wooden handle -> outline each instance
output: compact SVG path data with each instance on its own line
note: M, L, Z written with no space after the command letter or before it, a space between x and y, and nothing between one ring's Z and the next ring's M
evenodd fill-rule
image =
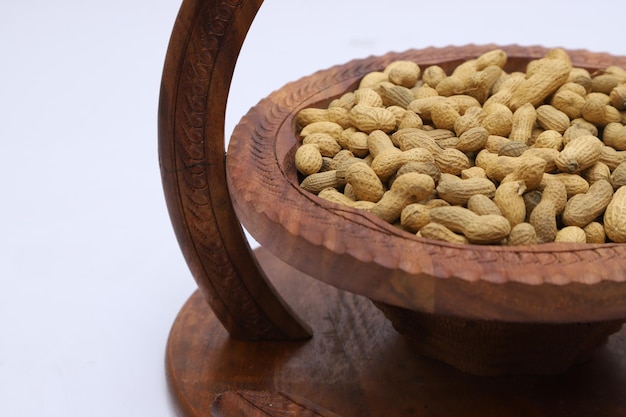
M241 45L263 0L184 0L175 23L166 57L162 79L159 106L159 161L167 207L182 252L197 284L214 312L231 336L247 340L266 339L294 339L310 337L310 328L298 319L277 293L256 262L232 206L227 186L225 165L224 126L227 99L233 73Z

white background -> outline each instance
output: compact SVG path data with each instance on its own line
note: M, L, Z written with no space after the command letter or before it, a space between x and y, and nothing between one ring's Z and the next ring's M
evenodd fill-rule
M165 387L163 356L169 329L179 309L195 287L175 240L162 194L157 154L157 104L162 65L179 3L175 0L51 0L2 1L0 8L0 417L54 416L174 416ZM487 43L558 46L626 55L623 19L626 8L613 1L406 1L268 0L258 15L242 51L233 82L227 116L227 133L250 106L283 84L320 69L365 56L422 47Z

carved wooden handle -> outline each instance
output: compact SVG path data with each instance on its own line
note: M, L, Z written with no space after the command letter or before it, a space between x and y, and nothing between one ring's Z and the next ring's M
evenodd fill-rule
M250 340L259 339L293 339L310 337L310 331L286 305L259 268L232 207L226 181L224 135L224 124L227 98L234 69L241 46L262 0L184 0L175 23L167 54L162 78L159 109L159 160L166 201L172 223L182 252L197 284L217 317L233 337Z

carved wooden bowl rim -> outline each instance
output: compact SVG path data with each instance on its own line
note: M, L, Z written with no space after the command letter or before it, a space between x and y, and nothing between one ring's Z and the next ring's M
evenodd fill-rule
M300 188L293 160L296 142L294 116L300 109L326 101L347 91L366 73L380 69L395 59L413 59L422 66L433 64L450 66L496 47L505 49L510 64L544 56L548 49L541 46L496 45L492 44L428 48L359 59L318 72L286 85L261 101L244 116L234 130L227 153L227 173L229 189L238 218L261 244L284 261L316 278L338 287L402 307L442 313L474 316L481 319L555 321L600 320L626 317L626 303L618 303L626 294L626 245L613 243L599 244L568 244L552 243L521 247L461 245L427 240L402 231L370 214L326 201ZM626 66L626 58L580 50L568 50L574 65L594 69L615 65ZM440 301L442 296L455 291L464 292L463 300L476 299L490 304L476 314L470 306L452 306ZM501 312L511 300L521 303L513 311ZM540 296L530 308L532 317L525 317L523 304L531 303ZM546 296L555 302L552 306L544 306ZM585 313L573 313L577 308Z

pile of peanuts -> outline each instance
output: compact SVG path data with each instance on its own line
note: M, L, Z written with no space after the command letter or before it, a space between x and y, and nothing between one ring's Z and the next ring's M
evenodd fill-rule
M301 187L329 201L369 212L407 232L426 238L456 243L503 245L526 245L550 242L570 242L587 243L626 242L626 70L615 66L592 72L574 66L565 49L553 48L543 57L529 62L525 72L506 72L507 53L499 48L459 64L449 75L438 65L422 68L412 61L396 60L382 70L365 74L355 91L347 92L324 108L307 108L297 112L296 121L301 141L295 153L295 164L301 179Z

